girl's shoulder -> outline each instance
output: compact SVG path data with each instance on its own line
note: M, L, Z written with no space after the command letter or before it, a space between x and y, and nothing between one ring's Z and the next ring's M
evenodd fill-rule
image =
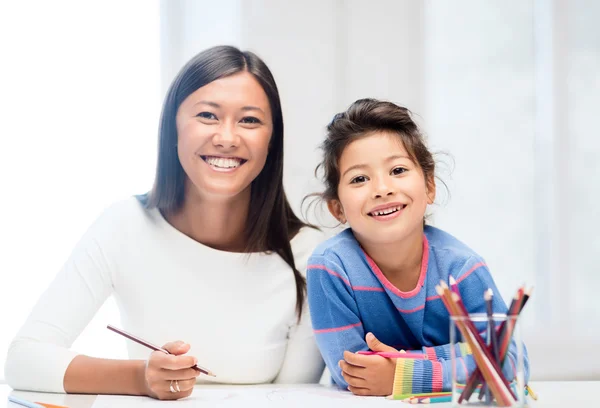
M447 232L438 228L428 225L426 225L424 229L424 233L429 245L430 251L443 251L458 257L470 258L471 257L479 257L479 255L471 248L461 240Z
M463 278L475 271L481 269L488 269L485 261L480 255L466 244L454 236L447 232L435 227L427 225L424 230L425 235L429 248L429 267L434 267L441 278L446 281L450 274L456 279ZM436 262L430 262L433 258Z

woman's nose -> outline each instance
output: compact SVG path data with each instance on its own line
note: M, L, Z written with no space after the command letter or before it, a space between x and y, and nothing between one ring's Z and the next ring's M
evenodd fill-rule
M214 135L212 140L214 146L219 146L226 149L230 149L239 146L239 136L237 135L233 126L227 125L226 124L219 127L217 131Z

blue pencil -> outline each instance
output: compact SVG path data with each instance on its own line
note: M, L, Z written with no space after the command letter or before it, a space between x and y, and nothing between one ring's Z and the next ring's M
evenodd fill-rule
M21 399L17 397L9 395L8 400L12 402L23 406L29 408L45 408L41 405L37 404L36 403Z

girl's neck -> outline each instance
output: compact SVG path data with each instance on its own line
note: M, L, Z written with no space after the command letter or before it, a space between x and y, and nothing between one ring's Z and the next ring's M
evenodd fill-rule
M361 243L364 249L373 260L387 279L397 288L401 291L406 292L413 290L417 284L420 276L423 253L423 227L417 229L408 236L397 242L386 244L375 244Z
M250 201L250 186L234 197L225 198L205 197L198 194L193 185L186 189L184 202L181 209L174 213L165 215L170 224L184 234L198 242L218 250L233 252L243 252L247 243L245 230Z

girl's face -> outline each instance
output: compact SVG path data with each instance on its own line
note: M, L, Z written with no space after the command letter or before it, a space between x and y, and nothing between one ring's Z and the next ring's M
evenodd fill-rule
M348 222L358 240L363 244L388 244L398 242L417 233L422 235L423 219L428 204L432 204L435 197L435 186L432 178L427 184L420 167L411 160L398 134L383 132L376 132L350 143L344 150L339 161L340 181L338 187L338 200L332 200L328 202L329 211L342 223Z
M201 197L232 197L249 188L252 182L264 167L267 157L273 128L270 106L268 98L258 81L248 72L242 72L216 80L198 89L184 100L177 111L176 122L178 137L178 157L187 176L186 182L190 182Z

